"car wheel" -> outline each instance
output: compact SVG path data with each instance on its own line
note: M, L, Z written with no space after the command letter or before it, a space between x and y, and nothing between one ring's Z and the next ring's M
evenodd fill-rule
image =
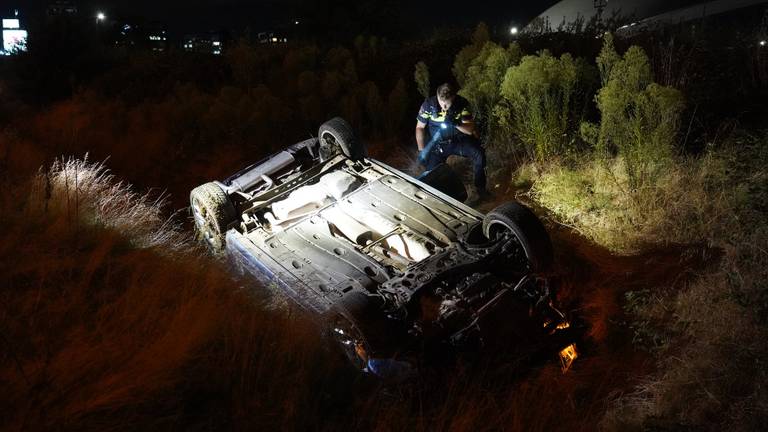
M392 322L386 318L382 310L381 298L358 291L352 291L347 293L334 304L330 321L332 336L338 342L353 365L358 366L362 369L365 365L355 351L355 346L360 344L369 355L384 358L391 356L396 350L395 345L405 337L398 328L394 327Z
M351 126L343 118L337 117L324 123L319 129L318 135L320 143L320 157L321 161L327 160L339 153L343 154L351 160L359 160L365 157L365 149L363 144L356 138Z
M224 250L225 242L225 233L229 224L236 220L236 212L234 206L226 193L216 183L206 183L192 190L190 197L191 208L198 238L206 243L210 250L214 253L220 253Z
M509 232L516 237L531 265L531 269L535 272L544 272L551 266L553 259L552 245L548 233L540 220L530 209L516 202L508 202L497 207L486 215L483 221L483 234L490 239L494 239Z

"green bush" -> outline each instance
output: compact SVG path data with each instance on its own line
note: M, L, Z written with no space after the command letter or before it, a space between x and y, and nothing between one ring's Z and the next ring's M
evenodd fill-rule
M522 56L522 51L517 43L513 43L506 49L489 40L483 47L477 56L471 62L466 72L464 85L459 93L466 98L474 109L476 125L482 137L489 137L493 128L492 115L493 109L500 101L499 89L508 68L519 64Z
M472 43L462 48L456 56L452 69L453 74L460 86L464 86L467 72L473 61L490 39L488 27L482 21L476 28L472 37Z
M405 81L401 78L397 82L387 98L387 106L386 129L391 132L400 130L406 118L408 107L408 95L406 89Z
M553 56L546 50L537 55L524 57L518 66L509 67L501 85L502 103L494 107L494 115L501 129L509 135L516 137L522 143L523 148L530 157L541 161L551 156L571 153L576 149L574 140L569 139L569 134L580 119L583 113L583 105L579 103L579 99L588 93L594 70L581 59L575 59L569 54L564 54L558 58Z
M612 38L609 34L597 62L603 85L596 98L601 117L599 125L583 124L581 130L583 139L593 144L601 157L616 155L622 156L631 193L654 185L672 157L674 145L679 128L680 118L685 105L683 94L674 88L661 86L653 82L651 67L648 57L640 47L633 46L621 57L615 51Z
M428 66L422 61L419 61L415 66L414 78L415 80L418 92L425 98L430 97L430 75Z

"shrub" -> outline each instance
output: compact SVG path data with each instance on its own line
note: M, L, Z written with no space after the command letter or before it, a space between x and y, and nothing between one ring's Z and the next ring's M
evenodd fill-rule
M240 39L235 45L226 51L225 56L227 62L231 70L233 80L236 85L245 89L251 89L259 78L258 73L260 68L259 61L259 57L255 49L244 39Z
M428 67L422 60L415 65L414 77L418 92L425 98L429 97L431 93L430 88L430 75Z
M547 51L543 51L538 55L524 57L518 66L509 67L501 85L501 94L504 99L503 103L494 108L494 114L502 129L519 139L530 157L541 161L551 156L562 155L575 150L574 142L569 140L568 135L581 116L578 101L579 96L586 93L592 73L591 69L584 61L565 54L558 58L553 56Z
M452 69L452 72L457 81L460 86L464 86L468 69L483 47L490 38L487 26L481 22L476 28L472 36L472 43L469 45L462 48L456 56L454 62Z
M405 82L402 78L399 79L387 98L387 108L386 127L388 131L393 132L399 131L402 126L405 119L408 106L408 97Z
M476 124L481 136L488 138L493 128L492 115L493 109L501 99L499 90L507 69L520 63L522 53L518 43L513 43L506 49L489 40L483 47L479 53L472 61L466 72L464 85L459 93L469 101L474 110Z
M382 98L378 87L373 81L368 81L358 86L364 114L368 120L369 130L375 133L381 131L382 123L384 119L385 112L382 108L383 104Z
M685 105L683 95L674 88L661 86L653 82L651 67L647 55L640 47L633 46L621 57L615 52L612 39L609 35L597 60L603 85L596 98L601 117L599 125L585 124L581 127L583 139L593 144L601 158L619 154L623 159L630 192L634 193L654 185L660 174L668 165L673 153L674 144L679 128L680 118Z

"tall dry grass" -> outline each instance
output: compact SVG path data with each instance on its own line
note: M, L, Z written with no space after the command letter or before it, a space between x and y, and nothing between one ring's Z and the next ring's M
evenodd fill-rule
M539 176L531 179L533 185L529 193L531 197L556 215L557 219L591 240L619 254L629 254L660 245L699 243L714 244L723 234L723 227L732 225L736 216L734 196L740 186L730 184L731 180L725 172L729 169L721 155L710 154L702 158L685 158L667 166L654 183L638 190L634 189L626 173L623 158L617 157L610 161L586 160L571 166L556 163L534 169L529 167L521 171L530 177L530 172L540 172Z
M28 184L18 184L1 195L0 272L0 381L4 387L0 407L0 430L159 430L172 429L339 430L524 430L529 431L592 430L603 411L605 398L617 387L625 388L633 379L626 369L640 360L615 362L616 350L602 347L563 375L554 359L522 369L514 357L436 372L428 372L410 385L391 388L353 371L334 349L314 320L294 310L273 308L269 294L250 281L237 279L219 262L199 253L176 223L167 219L162 200L139 194L110 174L103 165L75 160L58 161ZM599 322L617 314L605 287L595 285L593 294L584 294L586 282L579 286L580 293L594 297L588 306ZM615 337L610 328L598 338Z
M165 252L180 253L193 246L174 218L166 216L167 210L167 202L164 193L160 193L153 197L149 193L140 194L132 190L130 185L116 179L103 164L89 162L87 156L82 160L73 158L56 160L48 170L36 177L29 210L34 213L47 212L64 215L76 230L82 225L97 227L121 233L137 248L142 249L161 247Z
M222 266L193 249L176 222L166 219L163 201L133 192L130 186L118 182L102 165L69 159L58 162L28 185L17 185L3 193L0 250L0 345L0 380L3 384L0 428L7 430L134 430L139 429L247 427L304 429L314 427L321 412L331 417L345 411L330 405L330 396L343 389L346 370L320 342L315 324L300 314L265 308L266 299L252 282L234 280Z

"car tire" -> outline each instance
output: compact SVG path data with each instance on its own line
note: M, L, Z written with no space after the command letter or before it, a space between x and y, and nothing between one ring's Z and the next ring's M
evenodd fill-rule
M531 265L531 269L535 272L545 272L551 267L553 260L553 251L550 238L544 226L538 217L528 208L516 202L508 202L497 207L487 214L483 220L483 234L490 239L494 239L504 231L510 232L516 237L523 249Z
M324 162L340 152L350 159L356 161L365 158L365 147L356 137L350 125L343 118L337 117L326 122L319 127L318 137L320 144L320 160Z
M215 183L210 182L202 185L192 190L190 194L190 201L191 209L194 219L196 232L199 239L205 242L208 248L215 254L223 252L225 245L225 234L228 226L236 220L237 215L233 204L224 190Z
M369 354L386 357L394 353L398 337L404 337L382 311L382 303L379 297L369 295L359 291L352 291L346 294L334 304L331 323L334 336L344 350L346 355L353 364L359 367L357 355L347 341L352 340L361 344ZM343 329L344 333L338 333L337 328Z

